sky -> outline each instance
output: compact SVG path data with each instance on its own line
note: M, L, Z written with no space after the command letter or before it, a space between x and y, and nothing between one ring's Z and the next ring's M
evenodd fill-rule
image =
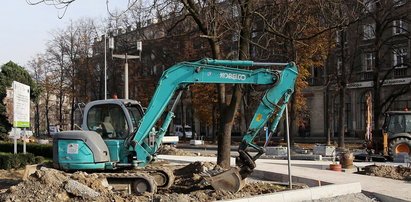
M59 19L63 11L58 9L53 6L43 4L35 5L28 5L25 0L2 0L0 4L0 66L10 61L12 61L24 67L27 67L28 62L38 54L44 52L47 42L50 38L53 31L58 29L68 27L70 20L76 21L77 19L88 18L102 19L107 17L106 0L77 0L69 6L63 18ZM127 7L128 0L114 0L109 3L110 10L118 9L123 10Z

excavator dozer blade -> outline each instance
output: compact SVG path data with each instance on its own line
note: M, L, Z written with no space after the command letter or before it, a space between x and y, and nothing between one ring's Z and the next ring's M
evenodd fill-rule
M237 192L243 188L245 184L245 180L243 179L242 178L239 172L238 168L231 168L231 169L218 174L210 177L207 180L215 190L220 191L229 191L234 193Z

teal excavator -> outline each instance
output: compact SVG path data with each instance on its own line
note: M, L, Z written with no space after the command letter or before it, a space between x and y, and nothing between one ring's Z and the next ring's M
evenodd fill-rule
M127 189L129 193L140 194L146 192L156 192L157 188L168 188L173 184L174 178L173 173L165 168L160 169L149 166L155 159L167 129L174 116L174 111L183 91L192 84L201 83L259 84L268 86L268 89L262 98L248 129L238 149L239 155L236 160L236 167L224 172L209 176L206 180L217 190L239 191L244 185L244 179L250 175L256 166L255 161L265 152L265 148L259 146L253 143L254 138L273 116L273 121L269 129L271 133L275 131L287 103L294 90L294 86L298 73L295 63L262 63L250 61L240 61L218 60L206 58L195 62L183 62L175 65L165 71L159 81L158 86L146 110L136 101L119 99L99 100L88 103L85 108L82 126L82 130L59 132L53 136L53 167L66 171L75 171L79 170L98 173L97 174L107 178L110 184L123 187L118 189ZM267 69L246 70L232 67L269 66L286 66L282 71ZM154 126L159 123L160 119L173 99L173 102L158 131ZM255 156L250 155L246 150L249 146L259 151Z

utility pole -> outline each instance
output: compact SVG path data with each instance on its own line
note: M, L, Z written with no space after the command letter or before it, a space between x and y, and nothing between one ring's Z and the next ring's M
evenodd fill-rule
M106 30L104 37L104 100L108 99L107 98L107 32ZM114 41L112 37L109 37L109 49L114 49Z
M124 71L124 91L125 91L124 95L125 95L124 99L129 99L128 80L128 59L140 59L141 61L142 43L143 42L139 41L137 43L137 50L139 53L139 55L128 55L127 52L123 55L124 54L113 54L112 56L115 58L123 59L125 60Z

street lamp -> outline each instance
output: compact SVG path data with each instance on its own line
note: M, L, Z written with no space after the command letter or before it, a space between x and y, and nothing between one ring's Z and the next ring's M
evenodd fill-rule
M140 55L128 55L127 52L123 55L124 54L114 54L112 55L114 58L125 59L124 71L124 75L125 79L124 83L125 99L129 99L128 80L128 59L140 59L141 61L142 43L141 41L137 41L137 50L139 54Z
M107 97L107 43L107 32L106 30L104 37L104 98L106 101ZM114 49L114 39L111 37L109 37L109 49Z

